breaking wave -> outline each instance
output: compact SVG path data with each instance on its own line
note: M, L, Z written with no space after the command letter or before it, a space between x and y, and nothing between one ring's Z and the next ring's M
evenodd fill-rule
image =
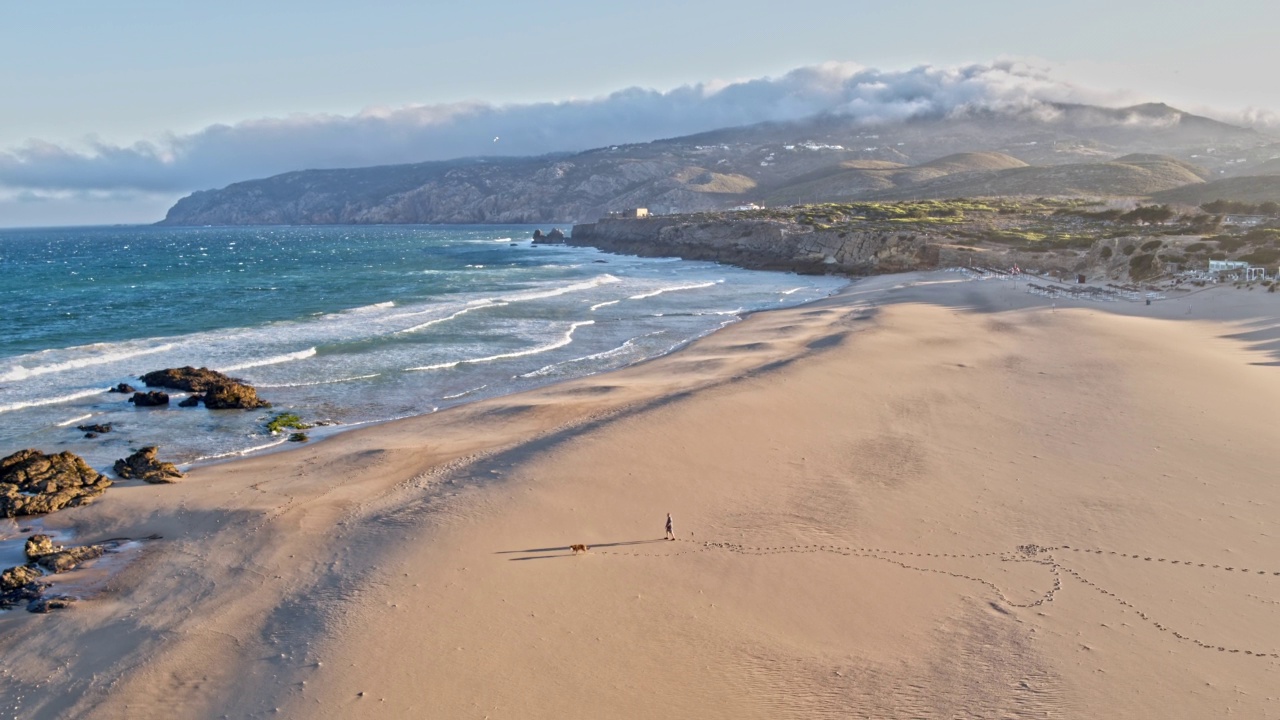
M230 372L263 366L284 363L309 358L317 354L317 350L314 346L307 349L292 353L255 360L219 368L220 372Z
M723 280L718 280L700 283L666 287L640 294L631 296L627 299L634 300L639 300L648 298L671 292L706 288L714 286L723 282Z
M81 391L62 396L10 403L0 406L0 413L4 413L27 408L65 403L105 393L106 388Z
M62 372L115 362L135 357L165 352L174 348L173 344L164 344L154 347L130 351L110 352L103 354L55 363L30 367L15 365L8 371L0 375L0 382L7 382L23 380L42 375Z
M573 334L580 327L594 324L594 321L573 322L562 338L551 343L524 350L471 359L466 359L424 366L406 368L406 371L426 371L452 368L464 364L474 364L539 354L563 347L573 342Z

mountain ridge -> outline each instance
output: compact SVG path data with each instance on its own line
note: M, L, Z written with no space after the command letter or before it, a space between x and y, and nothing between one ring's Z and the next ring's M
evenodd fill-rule
M1119 108L1061 104L1012 113L978 110L869 126L846 116L826 114L788 123L763 123L641 143L530 157L471 158L358 168L301 170L193 193L175 203L161 225L443 223L564 223L595 218L627 207L647 207L661 213L719 210L746 203L787 204L836 198L918 196L945 191L971 195L979 191L1051 194L1144 195L1202 181L1223 171L1225 154L1265 161L1262 148L1272 141L1253 130L1186 113L1159 103ZM1192 156L1203 157L1210 168L1188 163Z

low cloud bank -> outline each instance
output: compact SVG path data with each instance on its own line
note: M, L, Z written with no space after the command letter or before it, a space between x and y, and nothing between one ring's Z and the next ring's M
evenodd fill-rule
M244 121L234 125L213 125L197 132L123 146L93 142L84 147L71 147L34 140L20 147L0 151L0 187L38 193L88 191L187 192L298 169L348 167L440 160L471 156L532 155L643 141L765 121L793 120L824 112L842 113L866 124L957 113L975 109L1015 112L1048 112L1047 102L1106 102L1120 99L1088 92L1053 77L1049 72L1011 61L955 67L922 66L906 70L884 71L842 62L798 68L780 77L725 83L699 83L664 92L633 87L595 99L512 105L473 103L368 109L354 116L305 115Z

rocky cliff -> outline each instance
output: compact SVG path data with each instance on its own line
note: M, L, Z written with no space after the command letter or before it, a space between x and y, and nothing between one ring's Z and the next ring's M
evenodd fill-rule
M575 225L567 242L574 245L591 246L610 252L647 256L666 256L722 262L750 269L782 270L813 274L837 273L861 275L934 268L939 262L938 238L927 232L893 229L822 229L792 221L765 219L723 219L701 220L677 217L658 217L645 219L603 219L595 223Z

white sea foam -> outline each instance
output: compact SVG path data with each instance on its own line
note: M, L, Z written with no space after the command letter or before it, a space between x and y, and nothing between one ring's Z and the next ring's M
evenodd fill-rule
M50 398L42 398L34 400L14 402L0 406L0 413L8 412L27 408L58 404L65 403L105 393L107 389L92 389Z
M327 380L308 382L291 383L269 384L254 384L258 388L284 388L305 387L341 383L373 378L381 376L379 372L371 374Z
M787 290L783 291L779 294L786 295L790 295L801 290L806 289L802 287L798 287Z
M442 396L442 399L447 400L460 398L474 393L488 387L488 384L467 390L454 394Z
M621 300L613 300L595 304L590 307L590 311L595 311L602 307L618 304Z
M471 359L466 359L424 366L406 368L406 371L426 371L452 368L462 364L472 364L532 355L550 351L567 345L573 342L573 334L580 327L594 324L594 321L580 321L572 323L561 339L554 342L524 350Z
M192 461L193 463L224 458L228 457L243 456L254 452L263 450L278 446L288 441L287 437L279 440L269 443L252 447L199 457Z
M634 346L635 342L642 338L665 333L664 329L629 339L619 346L612 349L577 358L575 358L545 366L537 370L519 375L520 378L532 378L546 375L558 367L580 362L603 359L621 354Z
M284 363L308 358L317 355L317 350L314 346L307 349L296 352L249 361L219 368L219 372L230 372L263 366Z
M593 289L605 285L620 282L619 278L609 274L604 274L583 282L574 283L556 288L521 292L504 296L500 299L510 302L519 302L554 297L570 293Z
M454 319L471 311L485 308L506 306L509 303L483 300L455 312L448 316L431 320L396 332L395 334L400 334L416 332L435 325L441 323Z
M65 427L73 425L82 421L93 417L93 413L89 413L66 420L55 424L58 427Z
M671 292L707 288L722 283L723 279L701 283L666 287L629 297L630 300L640 300Z
M6 372L0 375L0 382L9 382L23 380L42 375L61 372L106 364L136 357L169 351L175 347L171 344L163 344L155 347L102 353L51 364L28 367L16 365Z

